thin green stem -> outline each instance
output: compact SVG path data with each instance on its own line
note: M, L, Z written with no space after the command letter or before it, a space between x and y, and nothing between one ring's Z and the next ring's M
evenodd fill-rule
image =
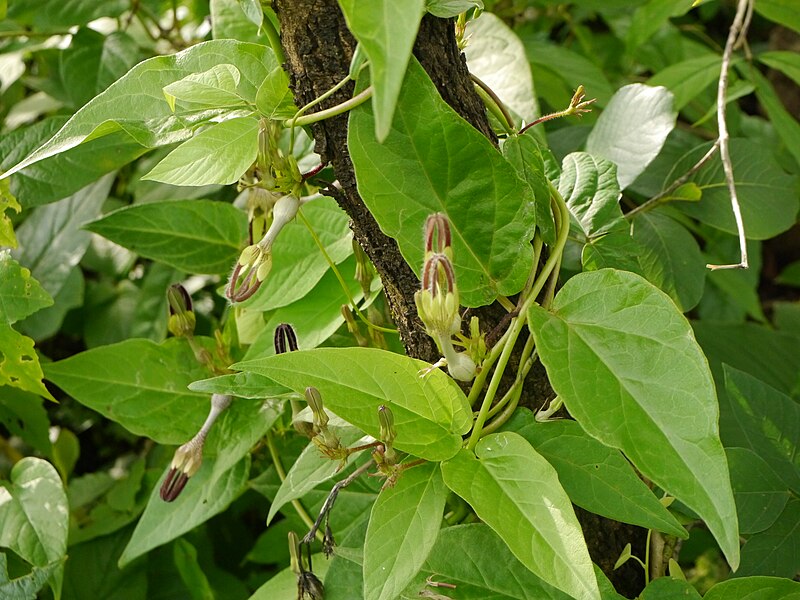
M507 108L491 88L474 74L470 74L470 77L474 83L476 91L486 107L496 117L503 127L506 133L511 134L516 133L516 127L512 118Z
M645 586L649 585L650 579L650 549L651 541L652 529L648 529L646 541L645 558L644 566L645 576Z
M279 65L285 63L285 56L280 41L279 34L271 20L265 14L262 21L262 26L271 47Z
M312 225L303 212L302 208L298 210L298 214L315 242L326 261L329 265L340 284L352 309L356 314L369 328L386 333L398 333L397 329L388 328L377 325L371 322L361 311L351 293L349 288L337 266L328 253L324 245L318 236Z
M484 425L512 351L518 337L527 320L527 310L533 303L549 279L552 272L561 259L569 230L569 211L563 198L555 187L549 182L551 197L556 206L560 220L557 241L552 251L519 311L520 315L513 319L507 333L501 354L492 376L470 436L467 447L472 450L477 444L482 435Z
M275 445L271 432L267 432L266 437L266 444L277 473L282 483L286 478L286 472L282 464L279 453ZM303 507L299 500L295 499L291 503L301 519L310 529L314 527L314 521ZM322 542L324 537L322 533L317 530L316 535L317 539Z
M468 398L469 405L473 406L476 402L482 390L491 368L499 357L501 353L507 338L510 334L510 330L507 330L496 344L492 348L481 364L481 369L474 379Z

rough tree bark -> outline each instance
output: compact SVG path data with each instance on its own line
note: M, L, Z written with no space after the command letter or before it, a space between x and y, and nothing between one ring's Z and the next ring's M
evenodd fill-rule
M315 148L324 163L331 163L342 189L329 191L350 217L353 234L374 264L383 281L389 305L408 355L431 362L439 359L439 353L418 317L413 297L419 286L419 281L400 253L396 242L382 232L359 196L352 164L347 147L347 114L311 125L316 144ZM347 76L356 43L349 32L336 0L274 0L274 7L281 26L281 41L286 57L285 68L289 74L296 104L301 107L321 95ZM452 22L427 16L423 19L413 52L433 81L443 98L464 118L490 139L496 142L483 105L473 88L463 55L457 48ZM592 558L610 578L620 593L634 595L641 591L644 582L641 570L630 562L617 571L613 571L613 564L626 543L632 542L636 554L643 555L644 533L641 529L578 511ZM546 398L550 389L543 369L535 368L530 372L521 404L538 408ZM505 312L500 306L478 308L483 331L490 331L499 324ZM313 109L309 113L336 105L352 97L353 87L351 83ZM512 359L510 365L512 374L517 363Z

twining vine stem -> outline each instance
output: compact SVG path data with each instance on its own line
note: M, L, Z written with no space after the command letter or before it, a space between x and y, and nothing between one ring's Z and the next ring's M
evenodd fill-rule
M720 153L739 238L740 248L740 259L739 263L721 265L708 264L707 268L712 270L727 269L745 269L749 267L747 252L745 231L735 184L733 169L729 152L729 134L726 121L726 100L729 70L734 48L738 42L746 33L745 19L749 25L748 11L753 0L739 0L734 20L730 28L723 54L717 94L717 117Z

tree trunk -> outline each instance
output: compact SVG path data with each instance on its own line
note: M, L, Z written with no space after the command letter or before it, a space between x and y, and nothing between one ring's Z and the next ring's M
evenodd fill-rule
M311 125L318 152L324 163L331 163L342 189L328 191L350 217L353 233L375 266L383 282L388 303L408 355L431 363L439 358L438 350L426 333L417 313L413 297L419 286L419 280L403 258L395 241L383 233L358 194L354 172L347 145L347 115L341 115ZM286 67L297 106L303 106L320 96L347 76L356 43L347 28L336 0L274 0L274 7L281 26L281 43L286 56ZM415 55L431 78L445 101L464 118L495 143L496 138L489 124L484 106L474 90L463 55L457 48L452 22L427 15L422 21L414 50ZM643 588L643 574L631 561L617 571L613 571L613 564L626 543L631 542L637 555L643 555L643 530L578 510L591 556L610 578L620 593L636 595ZM537 408L548 398L551 391L543 368L534 368L528 376L521 404ZM487 332L499 325L506 311L496 305L474 310L481 320L481 329ZM350 83L306 114L336 105L352 97L354 85ZM512 379L518 362L512 358L508 369Z

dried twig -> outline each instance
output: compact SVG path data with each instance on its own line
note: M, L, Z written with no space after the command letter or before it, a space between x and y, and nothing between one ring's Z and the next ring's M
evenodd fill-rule
M726 100L729 69L734 48L740 39L744 39L746 33L745 20L749 25L749 18L746 18L753 0L739 0L734 20L731 26L723 53L717 96L717 116L720 153L740 243L740 263L719 265L710 264L706 267L712 270L727 269L745 269L749 266L747 254L746 239L743 221L734 179L734 175L729 152L729 136L726 120Z

